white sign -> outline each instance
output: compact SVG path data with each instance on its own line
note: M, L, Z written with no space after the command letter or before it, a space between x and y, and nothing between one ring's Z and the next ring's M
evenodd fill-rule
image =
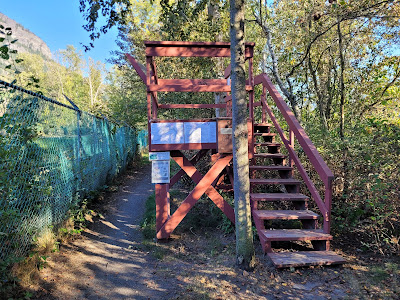
M161 160L170 160L170 152L149 152L149 159L150 161Z
M216 143L216 122L184 122L184 137L185 143Z
M232 135L232 128L221 128L220 131L221 134L225 134Z
M180 122L170 122L168 123L151 123L151 144L184 144L184 123Z
M169 183L170 181L170 161L160 160L155 160L153 161L152 162L152 183Z

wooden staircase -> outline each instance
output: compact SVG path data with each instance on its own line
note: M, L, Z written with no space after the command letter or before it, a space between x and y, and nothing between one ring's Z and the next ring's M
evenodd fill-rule
M302 181L293 178L293 162L287 163L287 155L280 153L281 144L275 142L276 133L271 132L272 124L262 123L254 125L254 155L250 162L250 175L252 214L263 250L270 258L277 268L317 265L323 265L340 264L346 262L342 257L329 250L332 237L329 233L324 233L324 230L319 228L320 215L307 209L309 198L305 195L300 193L300 187ZM293 251L293 249L282 249L283 245L277 244L281 242L291 243L300 241L306 246L297 244L297 248L309 248L305 251ZM266 209L274 206L279 209ZM265 225L267 221L269 225L267 229ZM277 245L281 250L274 249Z

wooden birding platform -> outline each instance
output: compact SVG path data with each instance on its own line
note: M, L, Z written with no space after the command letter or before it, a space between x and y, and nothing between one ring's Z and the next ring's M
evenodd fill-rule
M232 102L230 80L230 67L226 67L224 78L210 79L193 78L189 79L160 78L157 74L156 57L230 57L230 43L212 42L146 41L146 67L142 66L128 53L127 58L147 87L147 108L150 158L153 162L153 179L155 183L156 205L156 235L158 239L167 239L195 204L205 194L234 224L235 220L234 210L220 193L221 189L233 191L232 130ZM253 63L254 43L245 43L245 51L247 75L246 87L248 103L248 135L252 215L263 250L277 267L341 264L345 259L329 250L332 238L330 234L332 187L334 176L301 126L266 74L253 75ZM218 103L183 103L177 104L165 103L159 95L161 92L176 93L223 93L222 101ZM196 185L172 215L170 211L169 190L186 173ZM185 119L160 119L160 111L166 109L214 109L216 113L213 118ZM295 151L295 141L299 145L324 186L323 190L315 186ZM204 157L210 157L209 169L202 173L196 168L196 164ZM304 243L303 249L294 251L292 246L285 250L282 246L282 242L299 242ZM169 161L171 157L181 168L175 175L169 177ZM274 114L276 110L280 112L288 130L282 128ZM261 97L255 102L255 86L261 86ZM315 212L308 209L309 201L314 201ZM281 149L285 148L287 154L281 154ZM301 193L301 185L307 193ZM281 141L274 141L278 135Z

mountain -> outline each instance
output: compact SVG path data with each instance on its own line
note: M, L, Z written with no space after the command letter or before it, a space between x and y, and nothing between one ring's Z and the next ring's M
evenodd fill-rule
M36 35L12 19L0 12L0 22L5 28L10 27L12 30L12 40L17 39L18 41L14 44L12 48L16 50L20 53L25 52L42 55L46 59L51 59L52 55L50 50L46 43L40 38Z

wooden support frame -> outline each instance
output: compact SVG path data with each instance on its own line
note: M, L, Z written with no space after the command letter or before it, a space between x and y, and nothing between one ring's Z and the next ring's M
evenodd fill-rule
M177 209L172 216L169 217L157 232L157 239L167 239L174 230L204 193L206 193L215 204L232 220L232 212L234 222L234 215L232 207L222 198L212 185L222 171L228 166L232 159L232 155L221 155L219 159L214 164L206 174L202 176L186 157L179 151L171 151L171 156L193 180L197 185ZM159 205L165 205L165 200L156 198L156 203L159 202ZM159 210L163 212L165 209ZM160 215L160 220L163 215Z
M232 223L235 223L235 216L233 208L230 206L216 190L212 184L216 184L219 177L229 163L229 161L220 172L219 172L210 186L205 192L205 193L225 215L230 219ZM171 151L171 156L174 160L191 179L197 184L202 180L203 176L195 167L192 162L187 159L181 151ZM213 154L212 161L214 157L214 166L222 156L219 154ZM194 156L197 163L208 151L198 151L201 152L199 157Z

